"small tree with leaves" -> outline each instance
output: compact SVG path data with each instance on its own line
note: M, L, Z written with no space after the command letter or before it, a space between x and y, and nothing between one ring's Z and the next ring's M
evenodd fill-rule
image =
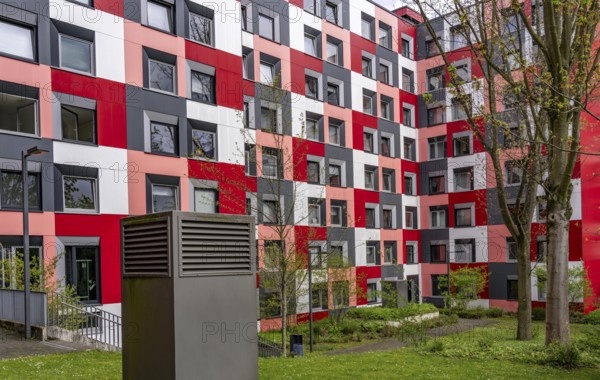
M488 283L488 273L485 267L478 266L471 267L467 266L450 271L450 289L448 289L448 276L440 276L438 286L442 293L446 298L446 307L456 307L460 310L466 310L470 302L475 301L480 298L480 294L484 291Z

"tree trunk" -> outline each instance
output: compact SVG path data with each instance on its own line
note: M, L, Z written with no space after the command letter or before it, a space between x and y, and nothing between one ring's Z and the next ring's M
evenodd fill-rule
M568 343L570 337L569 318L568 275L569 229L569 223L571 211L569 207L565 207L558 202L554 202L548 201L547 239L548 238L546 306L546 345L556 341L564 344Z
M517 243L518 253L518 261L518 312L517 317L518 321L517 332L517 340L531 340L532 336L531 325L532 312L531 301L531 278L530 237L528 236L523 239L519 239Z
M282 304L281 309L282 317L282 337L281 335L282 356L285 357L287 356L287 303L286 290L284 285L283 293L281 299Z

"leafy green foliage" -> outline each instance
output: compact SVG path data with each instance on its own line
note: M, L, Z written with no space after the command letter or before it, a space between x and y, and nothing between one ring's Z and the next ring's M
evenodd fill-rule
M346 315L348 318L352 318L368 320L399 321L408 317L431 313L438 311L438 310L434 305L425 303L426 304L422 304L411 303L401 308L383 308L379 307L367 308L354 308L349 310Z
M568 279L569 277L568 288L569 302L581 302L582 299L593 295L593 291L589 277L588 276L587 269L583 265L579 266L568 268ZM537 266L534 270L539 285L545 286L547 279L546 266Z
M441 276L438 285L444 296L446 296L446 302L450 302L450 305L458 307L461 310L466 310L469 302L479 299L479 294L484 291L488 281L488 273L484 267L464 267L450 271L450 292L448 292L448 282L446 276Z
M532 308L532 319L535 321L545 321L546 316L546 312L545 308L536 307L538 308Z
M550 365L561 368L569 369L576 368L580 367L582 365L581 356L579 351L575 345L571 344L562 344L558 342L554 342L548 346L547 351L547 357L546 362Z
M584 321L589 324L598 325L600 325L600 309L596 309L588 314L584 317Z

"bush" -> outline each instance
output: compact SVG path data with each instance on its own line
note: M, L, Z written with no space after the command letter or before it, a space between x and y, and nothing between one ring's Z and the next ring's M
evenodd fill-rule
M399 321L408 317L431 313L438 311L438 310L433 304L419 304L411 303L404 307L398 308L384 308L380 307L362 308L355 308L348 310L346 316L350 318L366 320L395 321Z
M486 310L480 307L473 309L458 310L457 313L458 317L468 319L481 319L485 314L486 316Z
M561 368L569 369L576 368L581 366L581 356L579 350L572 344L568 344L564 345L559 343L552 343L547 349L547 356L546 363L553 366Z
M596 352L600 354L600 339L597 338L600 337L600 327L594 326L589 326L588 329L584 330L584 334L576 339L575 342L577 348L584 352Z
M434 339L429 342L429 343L427 347L427 350L433 353L440 353L444 351L445 347L444 341L439 339Z
M486 312L486 316L492 318L499 318L503 316L504 312L504 310L500 308L494 307L487 309Z
M596 309L588 314L584 317L584 322L588 324L599 325L600 325L600 309Z
M569 315L569 319L570 323L586 323L585 320L585 314L579 311L571 311Z
M532 311L532 319L535 321L545 321L546 316L546 312L545 308L533 308Z

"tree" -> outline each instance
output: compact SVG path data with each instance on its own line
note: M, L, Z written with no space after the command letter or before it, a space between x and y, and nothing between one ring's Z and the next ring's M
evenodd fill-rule
M488 282L488 274L486 269L480 266L472 267L465 266L457 269L450 272L450 291L448 291L448 280L447 276L441 276L438 284L439 288L447 298L447 307L457 306L461 310L466 310L470 302L479 299L479 294L485 290Z
M547 205L548 270L546 344L556 341L566 343L569 339L568 293L567 289L569 238L570 200L572 192L571 177L576 161L581 153L580 140L583 113L597 119L588 111L588 105L593 101L599 78L597 72L600 52L594 45L600 12L598 0L566 1L539 0L533 7L531 2L486 0L454 0L443 3L424 0L416 0L424 21L448 68L450 64L444 41L438 40L432 21L433 17L440 17L453 26L453 35L461 35L460 42L470 54L475 66L481 68L483 96L479 112L475 97L469 97L457 75L449 75L458 102L465 110L470 125L491 159L498 189L498 199L504 222L518 246L519 304L518 339L529 339L531 335L530 321L531 306L529 242L532 218L538 187L544 191ZM505 171L502 164L508 152L502 148L501 135L509 137L510 145L516 145L521 152L512 159L521 171L523 180L517 194L515 205L511 207L503 179ZM508 123L498 107L500 97L504 103L511 103L516 110L517 126ZM483 125L486 129L484 134L479 127Z

